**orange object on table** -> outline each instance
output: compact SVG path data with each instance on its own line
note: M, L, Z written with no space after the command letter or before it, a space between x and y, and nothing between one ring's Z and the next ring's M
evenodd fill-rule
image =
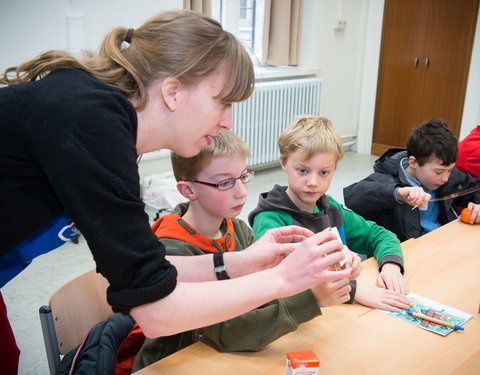
M472 215L468 214L468 208L464 208L461 212L460 216L461 220L462 221L466 223L470 223L471 216Z
M314 375L319 374L319 360L315 354L312 350L303 350L305 351L287 352L287 375L295 375L293 374L301 375Z

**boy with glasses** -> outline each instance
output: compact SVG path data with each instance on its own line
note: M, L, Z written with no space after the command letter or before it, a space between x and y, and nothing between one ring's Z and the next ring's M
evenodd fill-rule
M190 202L178 204L172 214L164 216L152 225L152 229L159 239L165 246L169 255L191 256L213 253L218 279L229 279L228 270L223 266L222 257L224 252L244 250L256 240L252 230L244 221L237 218L246 202L247 194L246 184L253 179L255 172L246 168L246 159L251 155L248 147L240 137L231 131L220 130L218 137L212 140L212 144L195 157L185 158L173 153L171 157L178 190ZM220 350L229 351L259 350L278 338L296 329L299 325L321 314L320 307L342 303L348 300L350 288L347 281L344 286L333 293L325 283L291 297L275 300L236 318L194 331L185 332L172 336L146 340L135 361L133 370L136 371L197 341L202 334L215 343ZM351 276L357 273L358 263L353 265Z

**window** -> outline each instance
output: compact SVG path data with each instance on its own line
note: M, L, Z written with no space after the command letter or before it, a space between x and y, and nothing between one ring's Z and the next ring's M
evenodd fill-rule
M237 37L243 44L249 52L252 57L259 56L259 51L261 51L261 35L263 21L259 21L258 16L259 12L257 11L264 1L260 0L212 0L212 17L221 23L225 29L229 31Z
M298 40L300 33L302 6L302 1L272 1L266 9L266 0L211 0L212 17L221 23L224 28L236 36L243 44L249 52L253 62L257 66L292 66L298 66ZM268 23L268 30L264 27ZM263 46L262 43L269 43Z
M240 3L239 31L238 37L241 42L247 47L254 52L255 34L255 0L241 0Z

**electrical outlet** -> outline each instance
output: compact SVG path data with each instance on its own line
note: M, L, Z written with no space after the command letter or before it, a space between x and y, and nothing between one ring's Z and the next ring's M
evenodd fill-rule
M347 28L347 20L345 19L336 19L334 23L334 29L337 30L343 30Z

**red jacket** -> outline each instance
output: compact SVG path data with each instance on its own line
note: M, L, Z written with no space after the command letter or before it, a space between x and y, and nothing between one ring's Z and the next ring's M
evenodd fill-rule
M456 166L460 171L468 173L474 177L480 178L480 124L469 133L466 138L459 143L458 147L459 149L458 154L458 158L456 162Z

